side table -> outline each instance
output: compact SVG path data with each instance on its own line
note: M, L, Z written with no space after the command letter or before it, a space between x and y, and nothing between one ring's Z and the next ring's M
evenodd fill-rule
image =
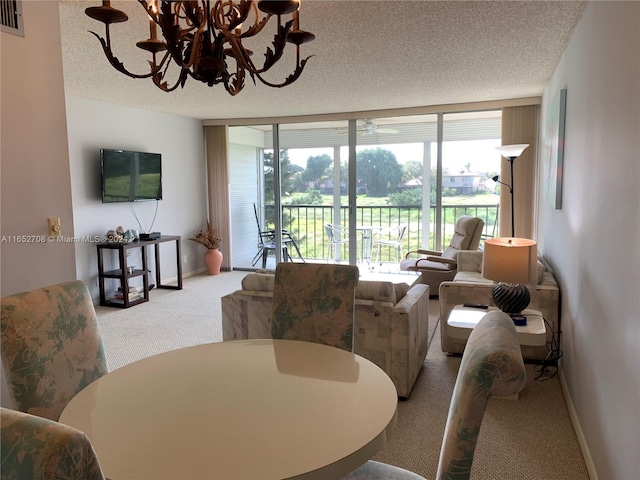
M462 340L467 340L471 332L487 312L499 310L495 307L491 306L486 309L481 308L467 307L460 305L456 305L452 310L447 321L449 328L449 333L451 337ZM540 311L526 309L522 313L527 319L527 325L523 326L515 326L521 345L532 346L544 346L546 342L546 330L543 316Z
M146 247L153 245L155 253L156 287L178 290L182 289L181 242L181 236L163 236L150 240L138 240L128 243L109 242L97 244L98 273L100 296L100 305L121 308L127 308L149 300L148 264ZM160 261L160 243L174 242L176 251L177 285L167 285L161 283ZM119 280L121 288L123 299L118 301L110 300L107 296L104 283L107 278ZM127 250L140 247L142 259L142 269L129 268L127 264ZM103 254L105 250L117 251L119 268L115 270L105 271ZM129 297L129 280L135 277L141 277L143 282L142 290L132 298Z

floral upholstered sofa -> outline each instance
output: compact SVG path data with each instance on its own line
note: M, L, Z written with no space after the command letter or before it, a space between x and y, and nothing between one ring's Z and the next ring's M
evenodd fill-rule
M443 282L440 286L439 294L440 310L440 327L442 351L449 353L462 353L467 341L454 338L449 335L447 321L451 312L455 306L467 303L494 305L492 293L496 283L482 276L482 269L483 251L462 251L458 253L458 270L453 281ZM559 326L560 292L558 285L553 275L553 271L544 258L539 256L536 283L528 285L529 292L531 297L528 309L540 311L547 322L546 328L547 342L552 342L552 331L557 333ZM521 345L522 352L524 359L539 360L545 359L549 352L546 346L531 346Z
M411 287L406 284L395 284L391 282L360 280L356 288L354 338L354 353L363 356L377 365L387 373L395 384L399 397L408 397L424 362L428 346L429 288L424 284L417 284ZM224 340L271 338L271 316L274 275L266 273L248 273L242 281L242 289L222 297L222 323Z

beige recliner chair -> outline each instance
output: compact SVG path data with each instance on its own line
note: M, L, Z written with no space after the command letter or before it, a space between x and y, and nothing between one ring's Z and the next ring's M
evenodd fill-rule
M428 284L431 296L437 296L441 282L453 280L457 270L457 253L461 250L477 250L485 222L480 218L468 216L460 216L456 222L454 234L448 247L442 252L420 249L408 252L405 260L401 261L400 270L422 272L422 283ZM413 258L417 255L427 255L423 257Z

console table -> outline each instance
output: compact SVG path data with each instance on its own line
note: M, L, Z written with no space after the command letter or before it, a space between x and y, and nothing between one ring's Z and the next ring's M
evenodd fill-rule
M122 308L127 308L149 300L149 292L147 246L154 245L155 255L156 287L160 288L182 290L181 241L181 236L160 236L159 238L150 240L137 240L129 243L105 242L97 244L98 268L98 273L100 297L100 305ZM177 274L177 285L162 285L160 265L160 243L175 242ZM105 290L105 278L116 279L120 281L123 298L117 301L108 299ZM107 250L117 250L119 261L119 268L115 270L105 271L103 254ZM129 249L140 248L142 256L142 268L138 269L127 267L127 254ZM142 290L133 298L129 299L129 283L131 278L142 277L143 285Z

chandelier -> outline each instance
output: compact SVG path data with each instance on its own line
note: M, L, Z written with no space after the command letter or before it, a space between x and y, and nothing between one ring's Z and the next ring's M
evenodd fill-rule
M128 21L127 14L112 7L109 0L103 0L102 6L89 7L85 11L86 15L105 24L105 38L91 31L100 42L107 59L116 70L132 78L151 78L156 86L167 93L183 86L189 77L211 86L222 83L230 95L235 95L243 89L247 73L256 85L256 79L267 86L280 88L292 83L299 78L309 57L300 59L300 45L311 41L316 37L311 33L301 30L299 16L300 0L283 1L277 0L201 0L181 1L137 0L149 16L149 38L136 43L137 47L150 53L153 59L149 60L150 72L140 74L130 72L114 54L111 47L110 29L112 24ZM273 17L277 17L277 25L272 44L265 49L263 65L256 65L252 59L253 52L243 45L243 40L258 35ZM263 77L282 57L288 42L294 44L296 49L296 62L294 71L280 83L272 83ZM175 83L169 84L167 74L174 71L178 71ZM158 39L158 25L162 35Z

